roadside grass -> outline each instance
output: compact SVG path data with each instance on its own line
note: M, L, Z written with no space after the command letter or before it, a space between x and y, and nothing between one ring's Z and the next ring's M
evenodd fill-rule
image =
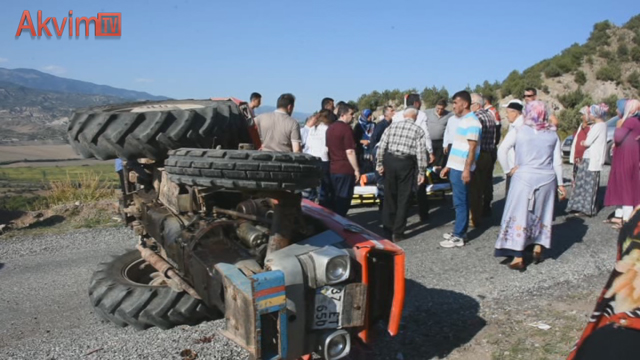
M0 182L4 191L0 198L0 215L13 212L10 219L0 219L0 224L11 222L11 231L6 232L1 238L20 236L67 232L75 229L113 226L121 224L113 218L117 215L117 195L119 191L119 181L112 165L95 165L93 166L71 166L0 168Z
M66 179L50 181L47 193L43 198L42 207L46 208L50 208L54 206L77 202L86 203L92 203L100 200L111 199L115 199L116 195L116 187L101 175L92 171L83 173L79 174L74 179L69 174Z

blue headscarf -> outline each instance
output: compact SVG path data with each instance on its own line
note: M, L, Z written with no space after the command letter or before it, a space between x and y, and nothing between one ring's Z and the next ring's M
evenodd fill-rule
M620 114L624 114L625 110L625 106L626 106L627 99L621 99L617 101L616 106L617 104L617 109Z
M363 131L363 135L361 139L359 140L370 140L370 138L373 132L375 125L372 121L368 121L368 117L373 113L370 109L364 109L358 121L359 122L359 126L361 126Z

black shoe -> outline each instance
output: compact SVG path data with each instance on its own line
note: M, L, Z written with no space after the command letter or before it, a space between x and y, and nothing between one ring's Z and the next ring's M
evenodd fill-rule
M401 241L403 241L405 239L403 234L394 234L392 237L392 241L395 243Z
M420 217L420 221L423 222L428 222L429 220L429 215L421 215Z

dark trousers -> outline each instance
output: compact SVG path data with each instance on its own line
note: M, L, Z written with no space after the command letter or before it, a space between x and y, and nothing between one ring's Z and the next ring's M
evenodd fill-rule
M490 152L481 151L476 163L476 167L472 175L472 176L469 188L469 205L472 223L474 227L478 227L481 224L483 216L483 211L486 202L485 195L487 181L490 185L492 182L492 157Z
M418 212L421 220L426 221L429 216L429 201L428 196L426 190L427 185L428 185L426 180L424 183L417 186L417 194ZM417 179L417 173L415 177Z
M446 163L445 161L446 157L444 153L443 144L443 140L432 140L432 144L433 152L435 158L434 162L429 165L431 166L445 167Z
M331 178L329 168L330 170L330 161L325 161L327 162L322 162L322 166L323 174L319 190L319 205L326 207L330 204L332 197L332 189Z
M495 168L495 164L497 160L497 149L495 149L489 153L491 157L491 161L487 176L488 181L485 182L483 202L483 215L488 217L491 213L491 205L493 201L493 193L494 189L493 184L493 173Z
M353 196L355 183L356 179L354 174L350 175L342 174L330 174L331 181L332 195L331 197L330 208L339 215L344 217L348 213Z
M398 156L388 153L383 160L385 196L383 208L383 223L386 228L392 231L393 235L401 235L405 233L406 226L411 194L417 172L416 171L416 162L415 158L402 156Z

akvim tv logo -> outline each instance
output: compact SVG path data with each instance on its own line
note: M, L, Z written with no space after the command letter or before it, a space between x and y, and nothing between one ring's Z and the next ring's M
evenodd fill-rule
M31 37L42 37L43 31L48 38L52 36L51 28L49 26L49 21L53 26L53 31L59 38L65 33L65 29L68 29L68 34L71 38L74 34L73 11L69 11L69 16L64 18L60 21L54 17L48 17L43 22L42 11L37 11L37 35L30 11L24 10L22 14L15 37L18 38L26 31L30 32ZM80 25L84 22L85 37L89 37L89 29L92 22L94 26L94 33L95 37L120 37L122 24L121 17L121 13L98 13L96 17L83 17L75 18L75 37L80 36Z

